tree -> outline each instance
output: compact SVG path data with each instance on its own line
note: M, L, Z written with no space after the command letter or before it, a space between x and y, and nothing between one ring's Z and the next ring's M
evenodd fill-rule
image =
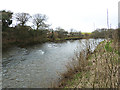
M70 33L71 33L75 30L72 29L70 29Z
M2 30L4 30L9 27L12 23L12 14L14 14L10 11L6 11L5 10L1 11L0 12L2 12Z
M69 33L60 27L58 27L57 26L56 31L58 34L58 38L63 38Z
M35 14L33 17L33 23L36 27L37 30L41 28L42 29L48 27L50 25L45 24L45 22L47 19L46 15L39 14Z
M25 26L25 25L29 20L31 17L28 13L17 13L16 16L17 21L21 22L19 23L21 26Z
M70 34L73 36L75 31L72 27L70 30Z

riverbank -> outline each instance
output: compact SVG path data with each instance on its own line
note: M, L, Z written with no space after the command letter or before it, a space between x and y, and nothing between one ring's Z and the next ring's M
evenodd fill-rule
M9 27L2 31L2 48L3 50L6 49L17 46L20 47L33 46L31 45L41 44L47 42L62 42L68 40L77 40L81 39L90 38L90 35L92 34L86 35L85 33L83 34L79 33L81 32L77 32L67 33L69 32L62 30L64 31L51 31L47 29L43 30L35 30L31 28L28 26L22 26L24 27L18 26L20 27Z
M53 40L49 38L44 38L44 40L42 39L42 41L41 40L38 40L37 41L33 39L33 41L30 40L31 41L27 40L26 42L25 40L22 41L22 40L21 41L10 41L10 42L7 41L6 43L4 43L4 40L2 44L2 48L3 50L6 50L12 47L18 46L18 47L27 47L27 46L32 46L32 45L42 44L48 42L60 43L60 42L64 42L68 40L80 40L80 39L85 39L80 37L66 37L66 38L56 38L55 40ZM25 41L25 42L24 41Z
M114 45L115 43L111 40L107 41L104 41L99 44L93 53L87 53L87 54L86 58L83 57L85 53L84 51L80 53L79 57L77 59L78 63L76 65L74 60L73 58L73 62L68 65L67 66L67 71L65 73L61 74L62 78L59 85L56 87L65 88L118 88L118 68L120 65L118 60L120 57L119 57L117 49L119 47L115 47L118 45Z

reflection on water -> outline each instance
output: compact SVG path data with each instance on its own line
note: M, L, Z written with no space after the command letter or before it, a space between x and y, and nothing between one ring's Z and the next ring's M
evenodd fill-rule
M59 80L60 77L57 72L63 72L66 70L65 66L74 56L75 52L78 52L84 49L85 49L85 45L86 41L84 38L83 40L69 41L62 43L46 43L41 45L37 45L30 47L24 48L20 48L18 47L12 48L6 52L3 52L3 88L24 88L38 88L49 87L51 84L51 82L55 82L55 81ZM93 40L95 39L89 39L89 41L91 44L91 50L93 51L98 43L102 41L101 39ZM93 42L98 42L94 44L93 43Z

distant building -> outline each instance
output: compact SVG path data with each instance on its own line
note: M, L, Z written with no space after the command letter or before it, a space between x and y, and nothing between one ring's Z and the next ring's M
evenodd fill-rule
M120 0L118 3L118 28L120 28Z

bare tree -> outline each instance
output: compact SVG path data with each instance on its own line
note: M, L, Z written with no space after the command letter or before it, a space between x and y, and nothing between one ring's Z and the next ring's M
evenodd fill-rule
M33 23L37 28L36 27L37 31L40 27L43 28L50 26L46 24L45 23L45 22L47 19L46 15L39 14L35 14L34 16L33 14Z
M27 21L32 17L27 13L17 13L16 16L17 21L18 21L21 23L19 24L23 26L27 23L25 22L29 22Z

